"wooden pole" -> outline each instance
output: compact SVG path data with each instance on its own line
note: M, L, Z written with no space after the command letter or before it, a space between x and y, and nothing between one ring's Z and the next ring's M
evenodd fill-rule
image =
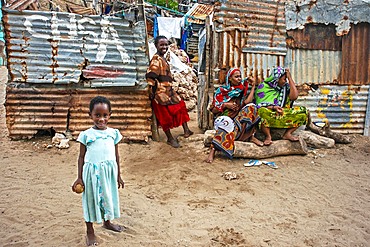
M153 111L152 113L152 125L151 123L152 138L153 140L159 142L160 138L159 140L159 134L157 120L155 115Z

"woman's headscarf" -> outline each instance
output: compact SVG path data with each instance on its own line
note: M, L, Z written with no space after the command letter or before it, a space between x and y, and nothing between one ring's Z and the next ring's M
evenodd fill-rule
M270 87L275 88L278 86L278 82L281 77L286 73L285 68L279 67L273 69L273 73L267 78L263 81L270 85Z
M240 69L236 68L231 68L228 72L226 77L226 81L225 85L221 86L216 90L214 98L214 107L218 109L220 111L222 111L222 105L225 103L229 102L232 98L236 98L240 96L241 95L243 95L243 99L245 97L247 92L248 86L246 80L244 81L246 82L238 84L237 86L231 85L230 79L233 74L238 71L241 73Z
M271 76L267 78L260 84L258 86L255 93L255 98L257 106L259 107L263 106L266 107L271 105L284 107L286 103L289 92L289 84L287 83L282 87L278 85L279 79L286 73L285 68L279 67L273 69Z

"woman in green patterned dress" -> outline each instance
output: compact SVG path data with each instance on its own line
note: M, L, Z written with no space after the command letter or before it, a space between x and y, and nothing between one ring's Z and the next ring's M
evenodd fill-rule
M289 69L278 67L273 69L273 73L258 86L255 92L255 98L258 109L258 113L261 118L261 128L265 136L264 145L272 145L272 139L270 131L270 128L285 128L286 130L282 138L292 141L299 141L298 137L291 134L298 128L298 127L307 123L308 110L302 106L293 106L293 102L298 98L298 91L293 80Z

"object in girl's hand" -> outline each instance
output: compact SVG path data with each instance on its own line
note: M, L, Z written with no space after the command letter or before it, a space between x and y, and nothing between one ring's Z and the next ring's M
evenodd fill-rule
M79 194L83 192L84 190L84 186L81 184L77 184L74 189L75 189L75 192Z

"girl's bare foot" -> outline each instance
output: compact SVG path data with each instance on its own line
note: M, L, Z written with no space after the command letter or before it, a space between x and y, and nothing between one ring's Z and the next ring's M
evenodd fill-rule
M109 221L105 221L103 225L103 227L109 230L111 230L117 232L122 232L124 229L124 227L119 225L113 224Z
M252 135L250 138L250 142L251 142L257 145L258 146L264 146L264 143Z
M98 243L96 237L94 233L87 233L86 238L86 245L89 246L98 246Z
M288 140L294 142L299 141L299 137L295 136L291 134L284 134L282 138L286 140Z
M272 140L271 135L270 137L266 137L263 143L265 146L270 146L272 144Z

